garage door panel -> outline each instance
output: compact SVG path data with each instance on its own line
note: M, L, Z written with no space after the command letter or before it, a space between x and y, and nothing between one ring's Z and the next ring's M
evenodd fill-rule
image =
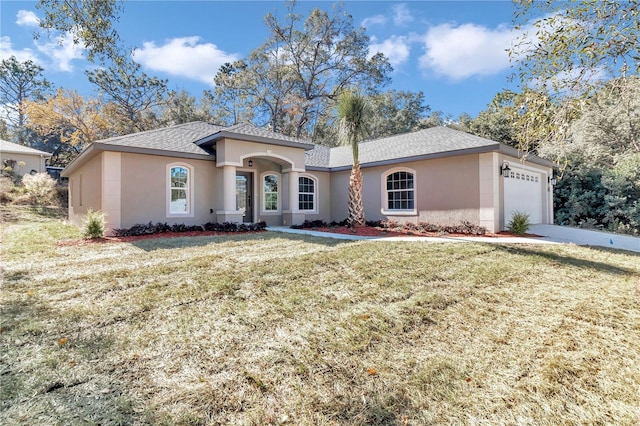
M535 224L542 223L542 179L541 174L522 170L511 170L508 177L504 177L504 213L505 223L509 222L515 212L522 212L529 215L530 224Z

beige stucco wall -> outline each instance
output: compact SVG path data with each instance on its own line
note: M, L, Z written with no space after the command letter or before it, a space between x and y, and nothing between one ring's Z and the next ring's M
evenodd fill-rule
M69 218L70 222L76 225L80 225L89 209L96 211L102 210L102 154L96 156L88 161L69 176Z
M222 169L216 168L215 162L211 161L138 154L122 153L121 166L122 179L121 202L121 228L127 228L137 224L144 224L150 222L165 222L171 225L175 223L183 223L189 225L201 225L216 219L211 210L216 211L222 204ZM168 192L168 166L175 165L187 165L192 171L193 186L192 193L194 203L191 214L182 216L172 215L167 214Z
M17 162L13 172L21 176L30 173L33 169L37 172L46 172L46 159L44 156L28 154L24 154L5 152L0 151L0 165L5 160L13 160ZM25 166L18 166L19 162L24 162Z
M243 164L243 160L250 158L257 159L263 158L280 164L286 170L290 168L294 170L301 171L305 171L305 150L302 148L298 148L252 142L230 139L225 139L216 144L217 165L221 166L226 164L240 166Z
M498 170L501 163L499 154L495 152L484 153L479 155L479 220L478 225L485 227L490 233L502 229L501 223L503 215L501 191L503 189L500 175Z
M450 224L459 223L463 220L478 224L480 200L478 176L479 172L478 154L438 159L418 161L367 168L363 168L363 203L367 220L391 219L404 222L424 221L429 223ZM383 193L382 175L398 167L411 169L416 172L416 214L406 215L386 215L382 213ZM347 218L348 210L348 187L350 171L342 171L331 174L331 220L339 221Z

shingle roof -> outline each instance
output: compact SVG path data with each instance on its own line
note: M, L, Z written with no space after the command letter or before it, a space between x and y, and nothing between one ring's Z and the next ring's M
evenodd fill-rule
M445 127L434 127L415 132L398 135L361 143L359 145L359 159L361 164L374 163L401 159L405 159L470 150L494 150L500 148L500 143ZM346 146L331 148L328 154L326 147L316 146L314 150L307 152L308 166L336 168L352 166L352 155L351 148Z
M50 158L52 154L47 152L41 151L33 148L18 144L3 140L0 140L0 152L4 152L21 154L42 155Z
M250 136L254 136L262 138L273 139L295 143L305 144L309 144L310 142L306 140L289 136L288 136L258 127L251 124L239 124L223 129L227 132Z
M330 157L332 148L327 146L319 145L314 145L313 149L305 152L305 165L308 167L329 167L330 161Z
M239 124L227 128L223 128L218 132L195 142L199 146L207 146L212 144L216 140L229 137L249 141L300 148L307 150L313 149L313 145L306 140L285 135L261 128L255 126L251 124Z
M226 128L202 122L192 122L190 123L176 125L164 128L147 131L96 141L97 144L166 151L180 153L208 155L208 152L196 145L194 142L211 135Z
M228 127L224 127L201 122L192 122L98 141L93 144L105 150L109 146L130 148L134 152L138 150L149 150L161 155L173 153L187 155L211 155L205 148L219 138L236 137L257 142L270 143L306 149L306 167L334 169L347 168L352 165L352 157L351 148L344 146L332 148L320 145L313 145L304 140L283 135L248 124L241 124ZM503 151L504 146L494 141L445 127L434 127L415 132L402 134L361 143L359 147L359 159L363 166L392 162L423 159L474 152ZM508 154L518 156L517 152L513 153Z

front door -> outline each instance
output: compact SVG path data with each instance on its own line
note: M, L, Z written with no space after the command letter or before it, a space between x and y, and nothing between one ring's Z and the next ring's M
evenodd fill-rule
M252 194L253 190L252 181L252 173L248 172L236 172L236 202L237 210L243 211L243 222L248 223L253 223L253 203Z

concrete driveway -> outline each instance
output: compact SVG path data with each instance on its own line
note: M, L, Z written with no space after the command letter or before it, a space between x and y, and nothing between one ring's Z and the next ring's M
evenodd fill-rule
M573 243L579 245L584 245L606 247L631 251L640 252L640 237L635 237L590 230L554 225L532 225L527 232L543 236L544 240L563 243Z

